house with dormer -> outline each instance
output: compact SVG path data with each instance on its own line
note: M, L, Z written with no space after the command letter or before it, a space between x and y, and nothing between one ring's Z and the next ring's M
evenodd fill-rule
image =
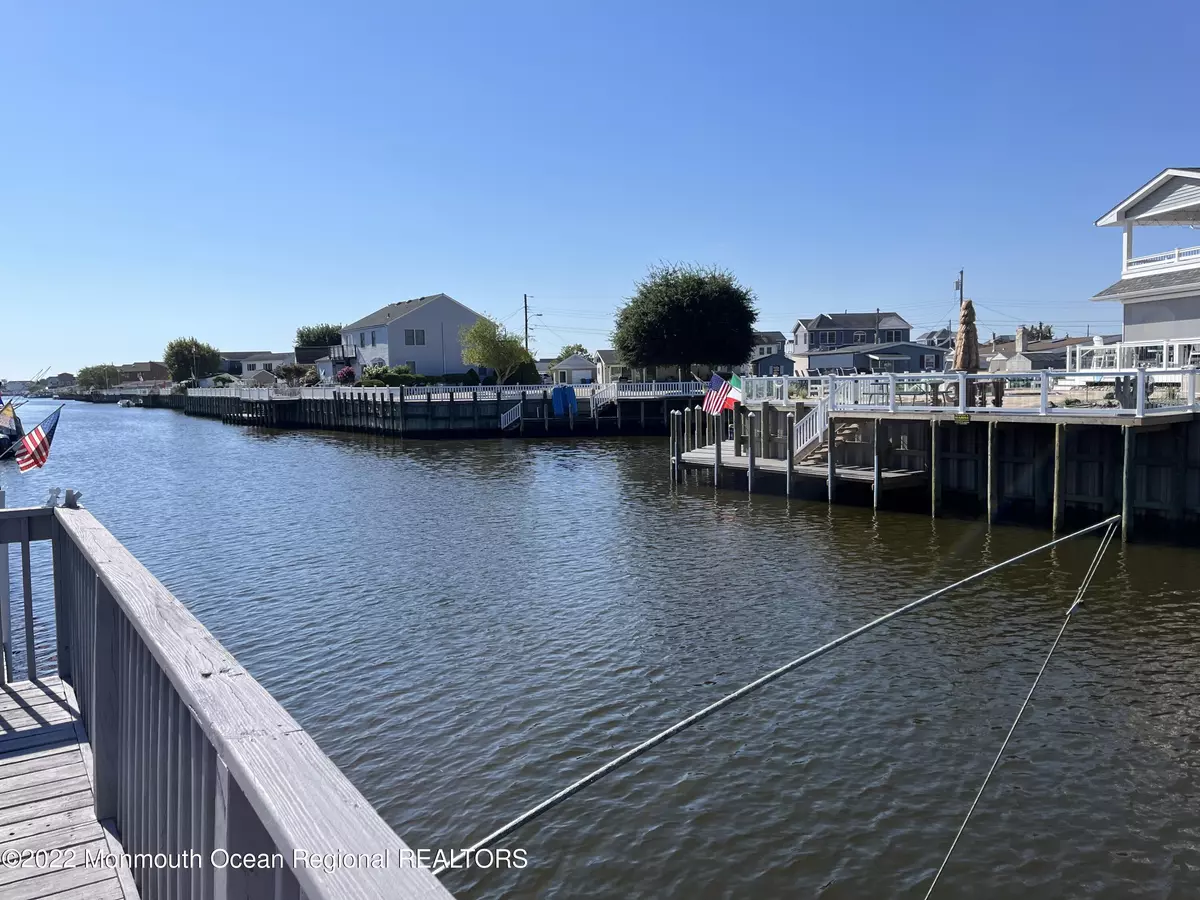
M791 356L799 370L815 368L809 355L850 348L857 345L870 346L910 342L912 325L895 312L876 311L867 313L823 313L813 318L798 320L793 329L793 346Z

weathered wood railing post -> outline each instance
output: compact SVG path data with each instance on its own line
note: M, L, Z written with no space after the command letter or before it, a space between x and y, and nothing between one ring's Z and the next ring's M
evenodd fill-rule
M12 682L11 659L11 641L9 559L8 544L0 545L0 684ZM5 508L5 493L0 489L0 509Z
M693 412L691 406L684 408L683 415L683 427L685 450L688 451L695 449L693 427Z
M1048 414L1049 408L1049 389L1050 379L1049 372L1043 369L1040 373L1040 391L1039 410L1040 414L1044 415Z
M1136 406L1135 413L1139 418L1145 416L1146 398L1146 372L1144 368L1138 368L1136 374Z
M91 695L88 707L89 720L86 724L93 755L93 776L96 819L100 821L116 817L121 787L119 781L121 704L122 688L119 670L124 661L119 634L120 612L111 593L97 573L95 577L95 604L92 658L93 671L90 680Z
M224 762L218 757L216 765L215 799L213 813L214 837L213 852L225 851L231 859L238 853L243 858L272 853L275 848L258 815ZM213 900L232 900L238 898L281 896L275 892L276 875L273 868L251 868L229 865L217 865L213 872Z
M756 458L756 421L754 412L749 412L746 417L747 429L748 458L747 477L747 484L748 492L753 493Z
M733 416L733 432L734 456L739 458L742 454L742 441L743 421L742 406L740 402L735 402L734 408L732 412Z
M27 665L27 680L36 682L36 659L34 639L34 625L32 585L31 579L30 534L29 518L22 518L21 556L24 609L24 625Z

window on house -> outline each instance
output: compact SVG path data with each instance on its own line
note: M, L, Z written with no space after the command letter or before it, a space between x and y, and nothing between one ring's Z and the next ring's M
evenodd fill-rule
M853 337L854 343L866 343L866 335L865 331L855 331Z
M922 369L929 371L937 370L937 354L924 354L922 357Z
M273 363L265 363L264 365L264 369L269 372L273 372Z
M370 343L372 347L376 346L376 333L374 329L370 333L371 338Z
M257 364L253 363L246 363L246 371L255 371Z
M819 333L819 340L822 345L834 345L837 341L837 332L833 331L824 331Z
M405 329L405 344L409 346L421 346L425 345L425 333L424 329Z
M365 346L365 332L360 332L359 337L359 347Z
M415 361L407 360L405 364L413 374L417 374L416 364Z

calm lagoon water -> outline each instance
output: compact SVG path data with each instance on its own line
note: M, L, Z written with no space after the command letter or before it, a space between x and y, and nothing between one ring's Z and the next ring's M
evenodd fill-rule
M46 470L24 476L0 462L9 506L42 501L51 485L80 489L85 502L291 712L411 846L461 847L650 734L789 659L890 608L1047 539L1043 532L782 500L670 483L664 439L416 443L363 436L244 429L164 411L69 403ZM566 802L507 841L529 854L526 869L450 872L444 883L462 898L771 897L920 897L1000 744L1096 546L1086 538L906 617L767 687ZM938 896L1177 898L1200 896L1200 569L1195 551L1138 545L1110 550L1085 609L1070 628L939 888ZM32 402L23 412L29 427L52 406Z

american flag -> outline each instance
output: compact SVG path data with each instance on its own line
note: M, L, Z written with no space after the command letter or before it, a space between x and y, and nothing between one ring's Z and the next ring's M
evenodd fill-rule
M712 414L720 413L725 407L725 403L732 389L731 384L714 373L705 394L702 408L705 413Z
M23 437L15 453L19 471L23 473L31 469L42 467L47 460L53 438L58 422L61 406L30 432Z

